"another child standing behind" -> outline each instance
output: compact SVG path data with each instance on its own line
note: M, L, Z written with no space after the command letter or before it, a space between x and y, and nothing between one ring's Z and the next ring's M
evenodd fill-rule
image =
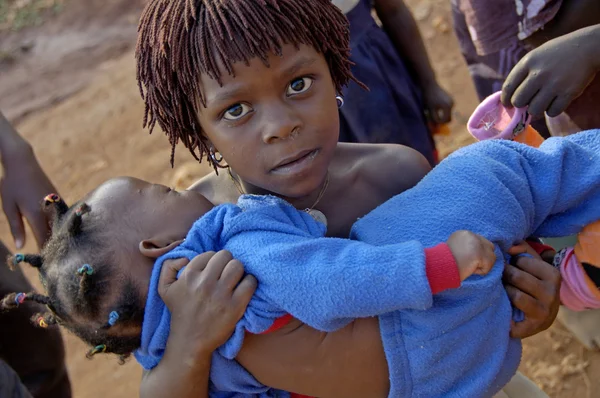
M590 25L600 23L600 1L581 1L565 2L561 0L524 0L520 1L508 0L479 1L475 0L452 0L455 30L461 46L461 51L469 67L480 101L503 88L503 83L515 65L533 49L547 41ZM595 98L600 94L600 79L596 79L585 91L565 112L582 131L600 126L600 114L594 111ZM531 124L543 135L548 137L549 131L544 120L536 120ZM534 116L543 116L543 108L541 114L538 110Z
M334 4L345 13L350 23L350 37L352 72L357 79L368 87L369 92L352 81L343 91L345 103L340 112L340 142L378 143L397 143L416 149L426 157L431 164L436 164L435 145L428 125L427 114L431 123L442 124L450 121L453 102L451 98L438 84L416 24L410 12L402 0L333 0ZM373 5L384 28L378 26L371 14Z

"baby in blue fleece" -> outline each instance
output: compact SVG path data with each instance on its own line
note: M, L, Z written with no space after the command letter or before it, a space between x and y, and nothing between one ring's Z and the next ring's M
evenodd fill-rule
M521 350L520 341L509 338L511 307L501 282L503 251L528 236L560 236L571 234L600 217L600 135L597 130L562 139L550 139L537 149L506 141L482 142L456 152L432 171L418 186L388 201L354 224L351 240L324 238L325 226L276 197L244 196L238 204L214 207L194 192L178 193L137 180L121 179L107 182L86 197L85 202L69 210L60 201L56 206L59 217L41 263L25 258L39 268L49 294L55 318L96 347L91 351L124 354L135 349L135 356L146 369L152 369L162 358L169 332L170 314L156 291L161 267L166 259L186 257L191 259L201 252L226 248L260 281L258 289L230 340L212 355L211 396L287 396L258 382L234 360L242 345L245 332L260 333L270 328L274 320L288 314L322 331L333 331L346 325L355 318L378 316L390 377L390 397L491 397L507 383L518 367ZM471 253L459 253L463 245L451 250L456 230L470 230L494 243L497 260L487 275L487 241L471 233L458 234L476 249ZM85 316L73 303L92 292L97 299L95 309ZM132 252L152 258L160 255L153 268L139 265ZM92 256L85 250L97 246L110 248L110 257ZM115 301L108 292L119 287L131 293L126 298ZM52 268L58 262L70 277L58 277ZM72 231L89 236L83 243L73 241ZM397 261L396 267L376 267L383 262ZM73 289L73 274L79 274L78 287ZM107 270L118 270L119 277L111 278ZM478 271L458 288L459 280ZM160 213L150 211L160 200ZM139 308L145 302L143 323ZM161 231L161 235L148 235L146 231Z

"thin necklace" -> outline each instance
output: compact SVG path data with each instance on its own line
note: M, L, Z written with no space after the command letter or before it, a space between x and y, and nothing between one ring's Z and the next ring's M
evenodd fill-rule
M325 181L319 193L317 198L311 207L305 209L306 212L311 212L317 205L323 197L328 187L330 180L330 176L328 172ZM227 168L230 179L231 179L239 192L242 195L246 194L242 187L240 183L233 175L231 171L231 168Z

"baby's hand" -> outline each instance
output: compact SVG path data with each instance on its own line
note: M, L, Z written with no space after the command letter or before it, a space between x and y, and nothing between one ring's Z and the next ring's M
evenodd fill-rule
M463 281L473 274L484 275L490 271L496 261L496 257L494 251L494 245L489 241L481 236L468 231L457 231L451 235L447 242L450 249L457 264L461 281Z

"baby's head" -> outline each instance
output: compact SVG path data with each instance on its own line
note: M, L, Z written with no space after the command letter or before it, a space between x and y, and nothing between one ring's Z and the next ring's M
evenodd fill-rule
M9 259L9 265L27 262L37 269L48 296L31 293L16 293L5 297L1 306L5 308L13 307L27 300L40 302L49 308L49 313L36 315L32 321L43 327L57 323L67 328L94 347L89 353L108 352L126 356L140 346L140 335L149 281L155 259L174 248L183 240L195 221L214 207L206 198L192 191L176 192L166 187L131 178L119 178L107 181L70 208L57 195L49 195L45 200L45 207L53 213L52 232L40 255L16 255Z

